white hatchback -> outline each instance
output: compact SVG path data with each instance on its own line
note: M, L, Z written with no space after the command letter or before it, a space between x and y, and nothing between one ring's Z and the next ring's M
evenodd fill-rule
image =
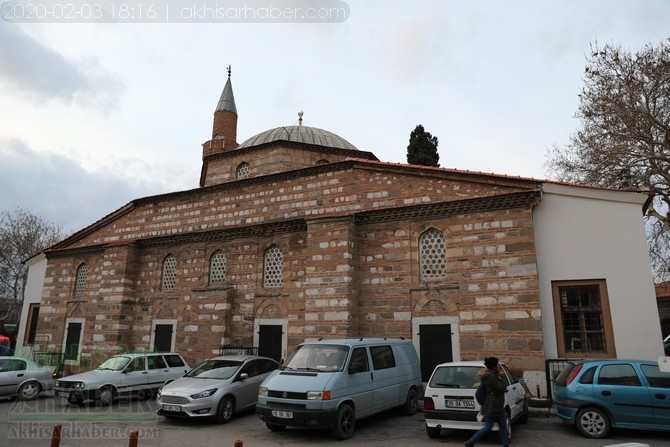
M474 397L480 382L477 374L484 366L482 361L463 361L445 363L437 365L430 378L424 394L424 414L427 434L431 438L438 438L441 434L442 429L454 429L477 430L483 426L483 422L477 422L477 416L481 407ZM525 424L528 420L529 412L525 389L522 385L505 365L500 363L505 375L504 379L507 383L507 390L505 394L505 404L507 428L511 440L511 424L517 421ZM497 423L492 430L498 430Z

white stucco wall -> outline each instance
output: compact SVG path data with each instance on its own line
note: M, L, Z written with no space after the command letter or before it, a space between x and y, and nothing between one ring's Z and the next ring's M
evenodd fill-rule
M29 259L26 263L28 267L28 275L20 319L17 337L17 347L16 351L20 356L26 334L26 328L30 304L39 303L41 299L47 264L46 256L42 253Z
M543 198L534 211L534 222L542 313L545 355L549 358L558 358L551 281L559 280L605 279L609 299L617 358L631 358L656 359L663 353L659 315L655 295L641 207L648 196L641 193L604 190L546 183L543 187Z

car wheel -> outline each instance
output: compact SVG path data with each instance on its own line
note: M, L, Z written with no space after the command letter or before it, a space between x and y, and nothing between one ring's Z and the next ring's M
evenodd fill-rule
M110 386L104 386L98 390L97 400L104 406L107 406L111 404L114 398L114 389Z
M331 430L331 435L338 440L345 440L350 438L353 434L355 426L355 413L352 407L347 404L343 404L338 408L334 426Z
M584 408L577 413L575 425L578 431L584 436L590 438L598 439L606 437L609 433L611 428L611 423L608 416L601 410L597 408Z
M505 417L505 423L507 432L508 440L511 441L512 437L512 428L511 417L509 412L506 412Z
M520 416L519 421L522 425L528 423L529 419L529 408L527 400L524 400L523 408L522 413Z
M75 393L71 393L67 398L68 403L75 405L80 405L83 403L83 399L79 398L78 398L73 394Z
M32 400L37 398L39 394L40 390L40 385L36 382L27 382L20 387L18 391L18 400Z
M426 425L426 431L429 438L434 439L439 438L441 434L441 428L439 427L430 427Z
M153 396L153 391L150 389L142 389L144 390L139 390L137 395L139 400L148 400L152 398Z
M217 423L224 424L228 423L232 418L234 407L234 402L231 396L225 396L219 403L216 414L215 419Z
M274 432L280 432L286 430L286 426L275 424L270 423L266 423L267 428L271 431Z
M418 395L417 391L412 387L408 392L405 402L401 408L404 415L410 416L416 414L418 409Z

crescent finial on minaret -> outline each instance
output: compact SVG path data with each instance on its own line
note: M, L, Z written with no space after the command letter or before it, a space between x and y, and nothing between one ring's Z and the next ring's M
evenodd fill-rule
M227 68L228 73L228 77L232 76L231 75L231 65L228 65Z

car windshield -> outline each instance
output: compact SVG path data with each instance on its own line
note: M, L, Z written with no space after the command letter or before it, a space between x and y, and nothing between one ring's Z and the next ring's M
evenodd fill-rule
M436 388L444 387L449 388L477 388L479 385L480 379L477 374L483 368L480 366L461 366L452 365L446 366L438 367L431 378L430 382L430 386Z
M291 370L305 370L316 371L333 372L342 370L346 361L349 349L347 346L317 344L319 345L306 345L300 346L294 351L290 355L283 368Z
M243 362L239 361L210 359L200 364L192 370L187 373L185 377L208 379L214 379L225 380L231 378L239 369Z
M115 356L108 359L96 368L98 370L106 370L119 371L123 369L127 365L130 360L130 357L124 356Z

